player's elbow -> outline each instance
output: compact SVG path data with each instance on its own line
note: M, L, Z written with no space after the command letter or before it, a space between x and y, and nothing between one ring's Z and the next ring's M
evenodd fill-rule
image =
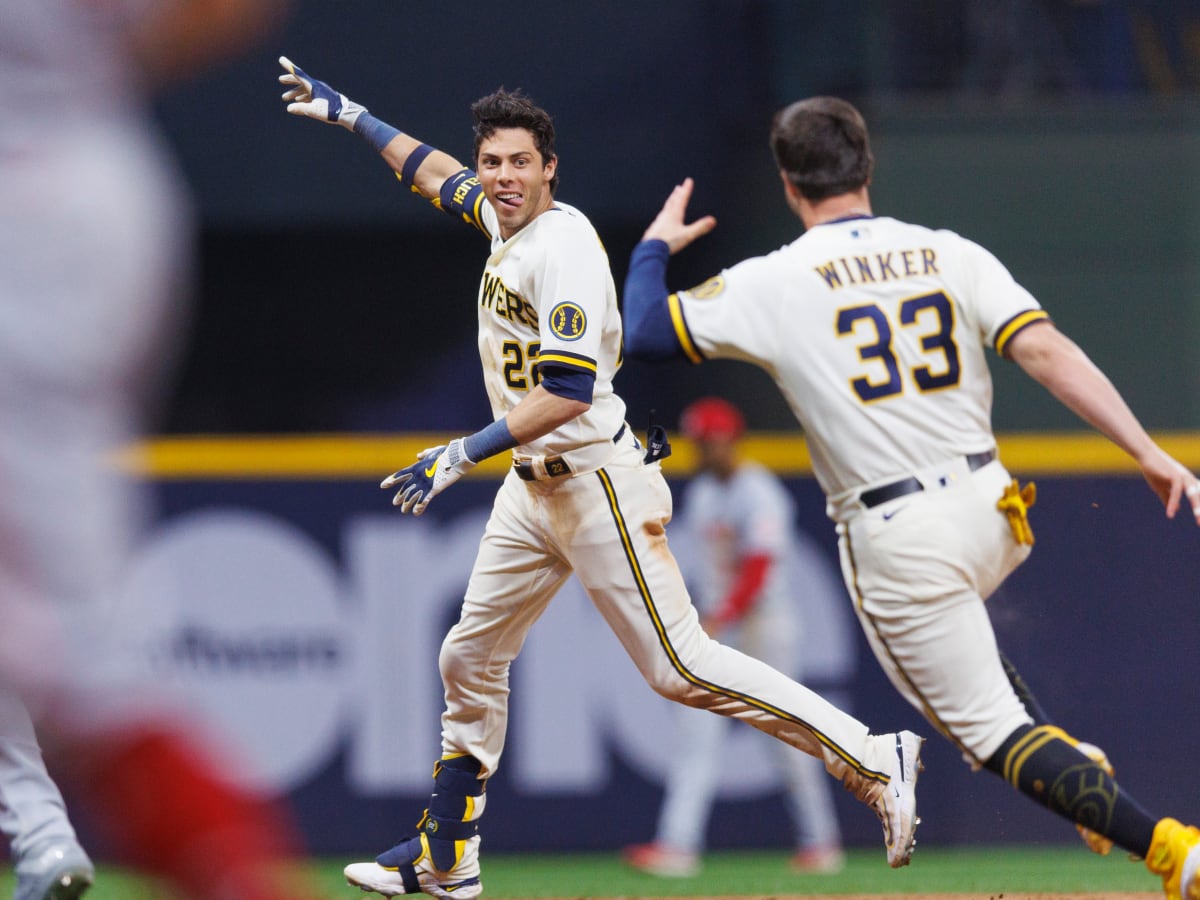
M560 398L559 409L565 423L574 419L588 411L592 405L590 400L571 398Z
M641 329L628 329L624 335L624 350L627 357L643 359L650 358L653 353L652 343Z
M624 338L624 349L626 357L656 362L673 359L681 355L679 345L672 332L665 329L633 328L626 331Z

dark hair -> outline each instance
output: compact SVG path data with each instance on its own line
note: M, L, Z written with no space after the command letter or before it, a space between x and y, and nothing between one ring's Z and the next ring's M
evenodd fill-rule
M776 113L771 126L770 145L777 164L806 200L815 201L855 191L869 183L874 163L865 122L858 110L848 102L834 97L815 97L794 103Z
M476 101L471 108L474 121L474 158L477 164L481 144L499 129L522 128L530 132L544 165L555 157L555 133L551 116L519 90L508 91L502 87L496 91ZM557 187L559 179L557 169L549 184L552 195Z

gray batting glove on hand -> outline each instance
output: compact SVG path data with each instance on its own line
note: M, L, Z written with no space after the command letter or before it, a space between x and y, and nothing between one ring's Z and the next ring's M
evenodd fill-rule
M285 57L279 57L279 63L288 73L278 77L280 83L291 88L282 95L283 100L288 102L287 112L312 118L320 121L339 124L352 131L359 117L366 109L321 81L313 78Z
M418 453L418 462L385 478L379 487L385 489L400 486L392 501L393 505L400 507L402 513L411 512L418 516L422 514L429 503L435 496L456 482L477 464L468 458L463 447L463 438L455 438L450 444L426 449Z

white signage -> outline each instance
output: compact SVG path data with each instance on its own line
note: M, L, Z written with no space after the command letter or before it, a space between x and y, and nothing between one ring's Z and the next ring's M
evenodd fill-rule
M240 780L263 793L284 793L322 770L344 744L347 750L347 783L362 794L425 793L440 749L441 684L437 660L442 639L455 618L486 519L486 510L471 511L449 522L373 513L346 520L339 563L306 533L279 517L238 508L191 512L165 521L152 533L136 558L125 602L141 624L141 646L156 678L217 724L247 761ZM674 705L652 693L573 578L537 623L512 671L511 719L504 765L516 785L530 793L593 793L604 789L613 751L643 776L659 783L670 763ZM845 682L854 671L856 646L849 602L828 558L804 546L807 680L824 687ZM724 752L739 765L723 767L722 796L750 796L774 788L775 770L767 755L769 738L740 725L733 729ZM672 545L686 572L690 545L679 529L672 531ZM845 697L831 692L828 698L845 707Z

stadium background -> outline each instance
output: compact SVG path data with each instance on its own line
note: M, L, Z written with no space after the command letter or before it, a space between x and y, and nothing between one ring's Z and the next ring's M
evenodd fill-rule
M1197 4L1189 2L809 2L721 0L416 4L387 0L303 1L281 33L255 55L161 99L159 116L195 190L202 223L203 268L191 334L144 471L156 484L162 510L133 575L130 603L174 597L172 614L148 614L147 660L240 734L257 763L250 779L293 800L313 851L338 854L385 847L414 823L437 749L436 649L461 591L494 484L486 473L442 497L418 524L393 515L376 481L428 442L407 432L462 433L488 420L475 354L472 303L485 248L479 237L406 195L360 140L283 114L274 57L284 53L402 129L469 159L469 102L499 85L524 88L556 115L563 199L587 211L607 244L619 284L630 249L672 185L687 174L698 180L693 209L720 217L718 232L672 264L675 283L694 284L723 265L790 240L798 228L782 204L764 135L773 109L804 94L838 93L859 103L872 127L877 159L875 211L953 229L990 247L1108 372L1153 431L1179 433L1179 453L1200 468L1200 223ZM1038 551L991 605L1002 644L1064 726L1105 746L1127 786L1153 808L1200 819L1200 775L1187 753L1195 744L1195 528L1165 522L1141 481L1077 438L1082 426L1012 368L997 362L996 427L1021 454L1015 472L1039 478ZM499 850L612 849L650 836L670 747L669 719L577 592L555 604L514 669L513 727L505 767L492 783L486 842ZM831 566L834 540L786 410L764 375L741 365L659 367L627 363L616 382L639 429L651 412L670 425L689 398L711 391L739 400L800 502L800 525ZM922 796L923 844L1073 841L1074 833L988 776L971 774L944 741L930 741ZM843 606L814 625L815 684L880 730L928 729L887 685ZM715 847L786 845L783 809L748 747L736 756L711 832ZM846 796L837 798L848 843L875 847L879 826ZM682 487L687 447L666 468Z

